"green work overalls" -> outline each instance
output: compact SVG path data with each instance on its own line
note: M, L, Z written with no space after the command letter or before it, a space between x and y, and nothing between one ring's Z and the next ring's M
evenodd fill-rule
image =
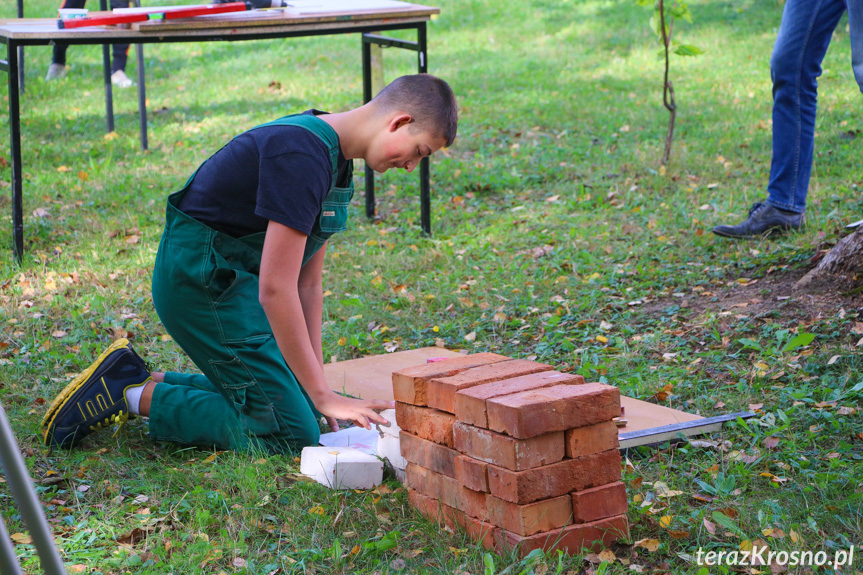
M265 232L235 238L215 230L176 208L193 180L194 174L183 189L168 198L165 227L154 267L152 292L154 305L165 328L204 374L165 373L165 383L155 386L149 417L150 434L153 439L224 449L258 449L273 453L293 451L319 442L318 412L283 358L259 299L259 273ZM350 176L348 188L336 188L339 137L327 123L312 115L287 116L261 126L299 126L315 134L329 149L332 168L332 183L304 249L303 266L333 233L345 230L348 208L354 190Z

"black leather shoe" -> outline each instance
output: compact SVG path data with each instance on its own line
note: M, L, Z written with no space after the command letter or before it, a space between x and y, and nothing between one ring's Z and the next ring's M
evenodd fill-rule
M750 208L748 219L739 225L733 226L722 225L713 228L713 233L724 237L739 239L779 234L789 230L794 230L800 228L804 221L804 215L780 209L768 204L757 202Z

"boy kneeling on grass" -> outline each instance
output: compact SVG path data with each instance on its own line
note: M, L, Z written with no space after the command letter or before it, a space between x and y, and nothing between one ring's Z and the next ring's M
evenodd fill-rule
M349 420L368 429L371 422L388 423L375 411L393 406L391 401L349 399L329 390L324 375L321 336L322 314L322 272L327 240L334 233L345 230L349 203L353 194L352 159L359 158L378 173L395 167L411 172L422 159L454 141L457 128L456 98L447 83L429 74L398 77L366 105L346 112L330 114L314 110L272 121L237 136L201 165L182 190L169 196L164 232L155 262L152 291L154 305L166 329L203 374L152 373L126 340L118 340L58 395L42 421L47 446L70 447L98 428L123 423L133 415L149 416L149 434L156 440L223 449L259 449L276 454L319 443L318 417L324 415L331 429L338 430L336 419Z

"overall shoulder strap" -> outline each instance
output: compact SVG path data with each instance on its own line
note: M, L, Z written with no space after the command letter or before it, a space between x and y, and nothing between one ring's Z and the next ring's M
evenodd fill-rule
M254 127L252 130L263 127L278 126L296 126L304 128L310 131L323 141L330 149L338 149L338 136L331 126L313 114L297 114L286 116Z

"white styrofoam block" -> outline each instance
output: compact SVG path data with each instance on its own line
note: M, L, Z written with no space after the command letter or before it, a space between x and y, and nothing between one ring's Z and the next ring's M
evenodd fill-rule
M381 483L383 479L383 462L374 456L350 447L336 447L317 446L304 448L301 455L301 473L328 487L339 489L370 489Z
M385 435L379 438L377 446L378 452L378 456L389 461L393 468L404 470L406 468L407 462L400 452L400 441L398 436L394 437L389 435Z
M399 436L400 429L397 424L396 419L395 409L388 409L380 412L380 415L390 423L386 426L382 424L375 424L382 436L385 435L395 437Z

